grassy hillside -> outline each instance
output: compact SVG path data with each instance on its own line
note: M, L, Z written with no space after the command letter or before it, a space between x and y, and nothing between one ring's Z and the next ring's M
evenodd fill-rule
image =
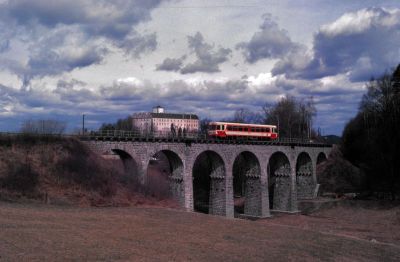
M18 199L40 201L58 204L72 204L101 206L110 205L116 206L127 205L133 205L143 203L151 204L159 200L144 196L150 190L146 190L137 183L134 176L125 173L121 161L117 160L106 160L92 151L85 145L74 138L28 136L0 137L0 199L14 201Z

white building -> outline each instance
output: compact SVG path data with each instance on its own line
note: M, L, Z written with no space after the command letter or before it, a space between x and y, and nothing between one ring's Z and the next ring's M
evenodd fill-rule
M139 113L135 113L132 115L133 121L133 127L142 133L169 133L174 132L175 134L179 134L179 132L193 133L197 133L199 129L199 121L198 116L194 114L176 113L166 113L163 107L159 106L154 107L152 112Z

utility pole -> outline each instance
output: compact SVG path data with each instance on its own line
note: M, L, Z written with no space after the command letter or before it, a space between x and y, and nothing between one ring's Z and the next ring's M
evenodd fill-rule
M83 114L82 117L82 135L86 134L85 133L85 114Z

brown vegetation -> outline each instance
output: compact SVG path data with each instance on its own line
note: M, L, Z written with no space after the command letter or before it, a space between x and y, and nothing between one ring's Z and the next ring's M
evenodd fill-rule
M14 201L20 199L42 201L47 203L104 206L121 206L141 204L155 204L163 199L162 205L177 206L173 202L159 195L154 199L152 192L157 191L159 186L155 179L151 185L141 186L134 174L126 172L120 160L106 160L93 152L84 144L73 138L64 138L53 136L22 135L10 137L0 137L0 199L6 199Z
M324 193L329 192L341 194L346 193L355 192L359 192L363 190L365 186L365 175L360 169L353 165L347 160L343 156L338 146L334 146L328 159L317 166L317 178L320 185L320 192Z

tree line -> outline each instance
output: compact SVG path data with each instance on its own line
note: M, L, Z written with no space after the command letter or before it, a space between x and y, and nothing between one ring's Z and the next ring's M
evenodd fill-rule
M343 132L342 139L343 143L341 148L345 158L358 167L365 173L367 190L375 192L388 192L393 198L400 193L400 91L400 65L399 65L392 73L388 73L378 79L371 79L367 85L367 91L362 98L357 115L347 123Z

